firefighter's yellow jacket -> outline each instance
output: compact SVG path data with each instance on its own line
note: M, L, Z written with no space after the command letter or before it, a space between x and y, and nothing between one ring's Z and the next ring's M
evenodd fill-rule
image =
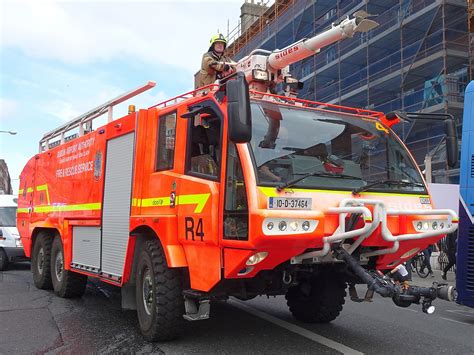
M224 63L232 63L233 61L228 57L224 54L219 57L214 52L210 51L204 54L202 58L201 68L196 78L195 85L195 89L214 83L218 79L220 74L224 71Z

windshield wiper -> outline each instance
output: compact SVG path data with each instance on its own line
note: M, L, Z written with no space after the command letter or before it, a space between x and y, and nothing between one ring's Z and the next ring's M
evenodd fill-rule
M367 190L374 186L386 184L391 185L403 186L407 186L424 187L424 185L420 183L406 181L400 180L378 180L363 186L356 188L352 190L352 194L355 195L359 194L359 193Z
M277 191L281 191L285 188L292 186L298 182L311 176L325 177L334 178L348 179L352 179L363 180L359 177L349 175L339 174L335 174L320 172L311 172L313 173L308 173L302 176L288 181L277 186Z

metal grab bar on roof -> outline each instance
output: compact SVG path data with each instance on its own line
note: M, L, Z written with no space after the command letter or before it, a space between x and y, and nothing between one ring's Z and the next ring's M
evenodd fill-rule
M114 106L123 102L156 86L156 83L152 81L148 81L146 84L123 94L96 107L79 116L51 131L45 134L39 143L39 151L40 153L49 149L49 141L53 138L60 136L60 144L63 144L66 140L65 133L75 128L79 127L79 132L78 136L82 136L84 133L84 124L88 124L88 129L92 129L92 121L102 115L108 112L108 122L113 121L113 106Z

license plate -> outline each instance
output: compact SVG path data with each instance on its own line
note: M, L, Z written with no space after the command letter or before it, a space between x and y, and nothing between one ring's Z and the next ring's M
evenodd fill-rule
M312 204L312 198L290 198L270 197L268 203L268 209L286 209L307 210L311 210Z

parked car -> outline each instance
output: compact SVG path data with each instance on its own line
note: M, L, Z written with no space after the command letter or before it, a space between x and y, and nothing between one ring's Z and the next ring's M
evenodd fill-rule
M0 195L0 271L7 269L9 263L15 261L27 260L17 228L16 223L17 197L13 195Z

